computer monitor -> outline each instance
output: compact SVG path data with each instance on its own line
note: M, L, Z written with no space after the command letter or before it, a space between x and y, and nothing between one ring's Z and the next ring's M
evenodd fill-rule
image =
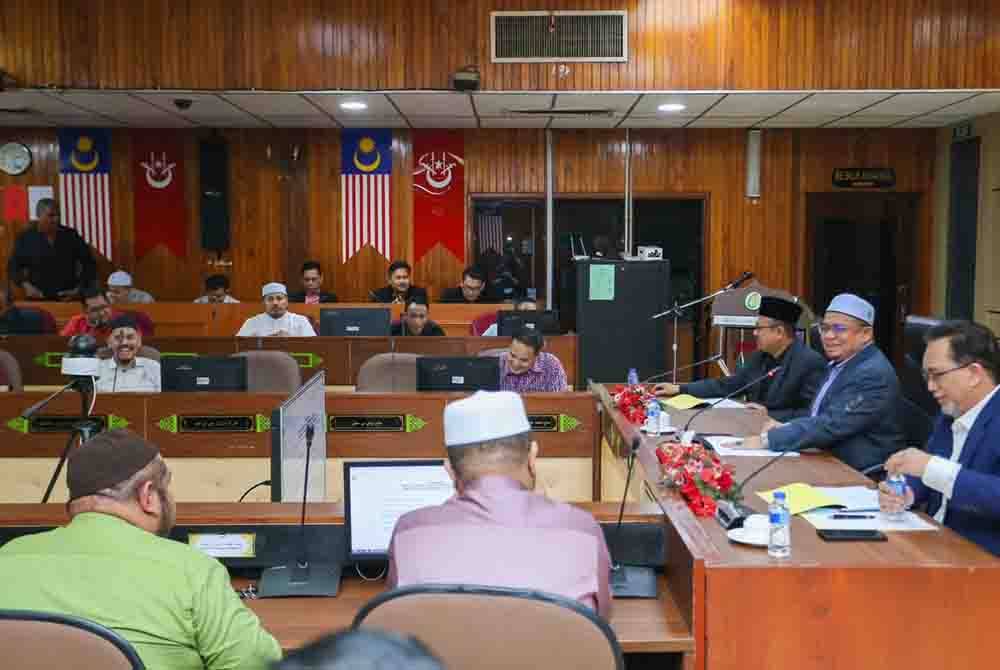
M344 507L350 561L386 560L393 531L399 517L410 511L443 503L454 494L454 486L443 464L443 460L352 461L344 463Z
M247 358L242 356L169 356L161 358L162 390L166 392L204 392L227 391L246 392L248 387Z
M540 333L544 335L559 335L562 331L558 313L554 310L529 311L518 311L502 310L497 313L498 336L512 336L522 331Z
M391 317L389 308L347 308L343 309L321 309L320 314L320 335L325 336L389 336Z
M436 357L422 356L417 359L417 391L475 391L479 390L494 391L499 390L499 358L495 356L471 357Z

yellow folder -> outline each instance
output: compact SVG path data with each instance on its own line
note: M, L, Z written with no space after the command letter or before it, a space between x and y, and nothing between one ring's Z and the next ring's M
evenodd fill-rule
M844 507L842 503L824 492L806 483L793 483L772 490L756 492L760 497L770 504L776 491L784 491L790 514L795 515L816 509L827 507Z
M679 394L661 402L671 408L681 410L685 410L692 409L704 404L706 400L687 394Z

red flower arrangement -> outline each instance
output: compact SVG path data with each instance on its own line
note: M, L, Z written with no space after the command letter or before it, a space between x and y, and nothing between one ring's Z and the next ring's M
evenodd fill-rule
M713 516L716 511L716 501L720 499L736 499L732 465L723 464L715 453L700 445L685 445L674 442L666 442L656 447L656 454L661 467L664 483L669 487L678 489L692 511L698 516Z
M646 407L649 401L656 397L641 385L619 386L615 387L612 399L616 407L625 417L631 423L635 425L642 425L646 419Z

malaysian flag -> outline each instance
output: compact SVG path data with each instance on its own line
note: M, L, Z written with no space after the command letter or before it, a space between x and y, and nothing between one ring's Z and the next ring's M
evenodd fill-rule
M391 258L391 196L392 142L391 129L351 129L342 131L341 220L341 236L342 258L345 262L359 252L363 246L370 245L387 260Z
M63 129L58 132L60 151L60 170L59 181L62 222L77 231L82 238L110 261L112 248L111 231L110 178L111 160L109 131L100 129Z
M503 245L504 247L502 216L498 214L479 214L477 218L477 230L479 242L479 252L482 254L491 249L495 251L499 254L503 254Z

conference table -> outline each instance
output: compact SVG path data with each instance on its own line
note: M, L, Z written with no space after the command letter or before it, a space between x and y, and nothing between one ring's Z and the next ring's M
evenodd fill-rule
M939 526L937 531L891 532L887 542L823 542L805 519L792 517L792 556L787 559L770 559L765 549L734 544L714 518L696 517L676 491L661 486L655 446L667 438L643 434L616 410L603 387L594 387L603 404L602 433L620 468L634 439L641 443L638 457L643 499L655 502L662 511L667 540L666 583L692 633L694 643L689 666L696 669L813 668L995 668L996 652L989 643L1000 598L1000 560L948 529ZM781 458L749 484L750 491L765 490L796 482L828 486L872 485L863 475L825 453ZM699 431L748 435L761 431L763 417L746 410L724 409L703 412L691 427ZM737 483L767 461L762 457L732 457ZM749 491L744 502L758 512L767 512L764 501ZM672 425L683 425L692 411L671 411Z

